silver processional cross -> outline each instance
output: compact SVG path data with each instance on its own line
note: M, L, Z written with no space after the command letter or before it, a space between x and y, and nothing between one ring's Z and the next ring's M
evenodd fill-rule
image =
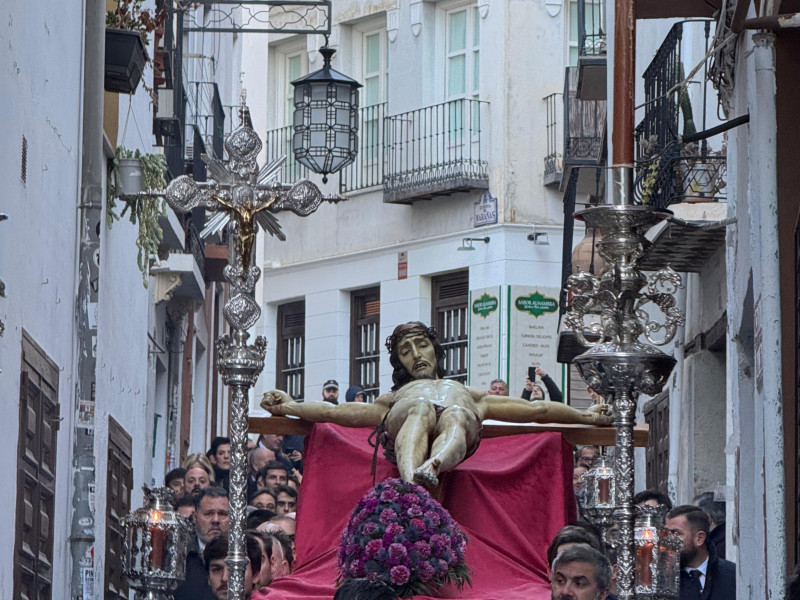
M206 237L228 227L230 264L225 267L224 276L233 288L224 308L224 315L232 330L231 335L225 335L217 341L217 366L225 384L231 389L231 405L230 436L231 441L229 554L226 560L230 571L228 599L244 599L244 572L248 562L245 550L246 461L248 401L248 391L255 383L263 367L266 347L266 340L260 335L252 346L247 344L247 330L257 322L261 311L254 298L255 286L262 271L252 263L253 246L259 226L280 239L286 240L274 213L288 209L300 216L307 216L316 211L322 201L337 202L344 199L338 196L323 196L316 184L304 179L290 185L277 182L277 173L285 161L285 156L258 170L257 157L263 143L250 126L248 108L242 103L242 125L230 135L225 144L230 160L227 165L218 159L203 155L202 159L207 166L210 179L199 183L187 174L174 179L166 189L166 202L178 212L187 212L196 207L203 207L213 213L200 235Z

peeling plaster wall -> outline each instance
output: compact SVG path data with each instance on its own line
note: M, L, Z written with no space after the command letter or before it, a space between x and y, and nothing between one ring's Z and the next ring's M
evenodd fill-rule
M32 10L30 4L19 0L8 0L0 10L0 47L4 48L0 60L0 126L4 142L0 147L0 178L5 183L0 208L9 218L0 224L0 277L6 285L6 298L0 298L0 319L5 325L5 333L0 340L0 389L7 412L0 426L0 450L6 458L6 483L0 491L0 502L13 516L17 500L16 460L18 447L21 341L23 327L59 367L58 391L62 418L58 435L55 498L68 498L71 493L71 471L69 461L72 445L74 375L74 329L77 211L81 152L80 105L83 18L81 12L68 3L54 3L45 11ZM55 507L54 534L54 589L69 589L68 544L70 509L68 502L58 502ZM13 597L14 529L9 527L5 542L0 547L0 598ZM21 180L23 135L27 140L27 182Z

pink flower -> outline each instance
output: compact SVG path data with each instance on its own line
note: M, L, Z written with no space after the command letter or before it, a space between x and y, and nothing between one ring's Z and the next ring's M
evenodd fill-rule
M409 569L407 567L400 565L391 568L390 573L390 579L393 584L398 585L403 585L408 582L411 574Z
M392 537L396 536L403 533L404 531L403 527L397 523L390 523L386 528L385 533Z
M412 505L407 511L407 515L411 517L419 517L423 515L423 511L416 505Z
M370 536L375 533L378 529L378 527L374 522L370 522L365 524L362 530L363 534L366 535L370 535Z
M406 493L401 496L400 503L406 505L414 505L419 504L419 497L412 493Z
M411 518L409 525L414 528L415 528L421 532L424 532L426 528L425 522L422 520L418 518L413 518L412 520Z
M378 581L379 577L377 572L367 572L365 576L368 580L373 581Z

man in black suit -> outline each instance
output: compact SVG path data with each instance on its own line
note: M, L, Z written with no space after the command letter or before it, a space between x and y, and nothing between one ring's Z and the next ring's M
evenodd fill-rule
M710 527L710 519L702 509L689 505L680 505L667 512L666 527L679 535L683 543L680 558L681 567L679 600L735 600L736 596L735 586L736 580L736 572L734 563L717 557L713 546L707 546L706 542Z

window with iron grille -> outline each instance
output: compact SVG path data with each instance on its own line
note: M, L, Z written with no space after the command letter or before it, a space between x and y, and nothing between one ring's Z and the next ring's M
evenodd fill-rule
M294 399L304 399L304 353L305 319L305 301L301 301L281 305L278 311L278 339L276 379L277 388L283 390Z
M366 393L368 402L372 402L379 394L380 326L380 289L376 287L352 293L351 310L351 357L350 386L361 385Z
M668 492L669 450L669 392L663 392L647 403L644 408L644 414L645 420L649 427L648 444L646 450L646 489L658 489L666 493Z
M29 600L52 600L54 509L57 435L59 421L58 388L58 367L23 329L17 469L17 497L15 527L14 598L25 598Z
M467 355L468 345L468 293L469 285L468 270L456 273L435 277L432 281L433 294L432 307L432 324L438 333L439 339L445 351L445 378L454 379L466 384L468 365Z
M124 534L121 519L131 511L131 491L133 480L131 457L132 453L132 438L117 421L109 416L106 512L106 538L105 581L106 591L104 600L114 599L125 600L129 598L128 582L122 570L122 557Z

